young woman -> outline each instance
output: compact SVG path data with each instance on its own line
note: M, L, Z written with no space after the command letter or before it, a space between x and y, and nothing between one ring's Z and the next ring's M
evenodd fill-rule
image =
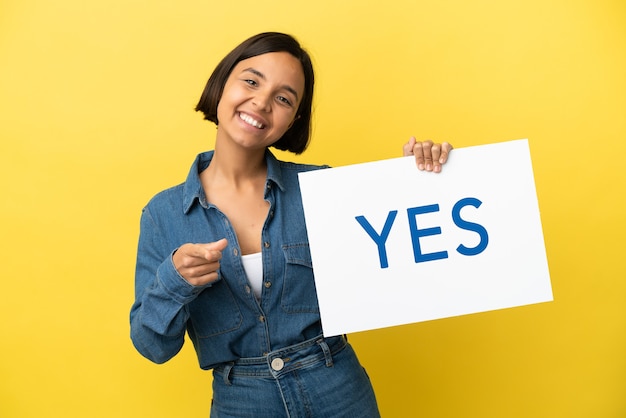
M279 33L262 33L242 42L219 63L208 82L196 109L218 126L214 151L198 154L184 183L157 194L142 211L136 271L136 299L130 314L132 340L139 353L159 364L178 354L188 333L203 369L213 369L213 398L210 417L379 417L377 403L368 377L345 337L323 338L297 173L326 167L278 161L267 148L272 147L300 154L309 143L314 76L310 58L293 37ZM404 146L403 155L414 154L419 169L439 172L452 147L446 143L418 142L413 138Z

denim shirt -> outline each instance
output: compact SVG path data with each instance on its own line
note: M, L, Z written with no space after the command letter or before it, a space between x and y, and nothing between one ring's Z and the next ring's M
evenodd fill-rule
M263 286L260 301L255 297L243 269L240 248L233 228L226 216L215 206L208 203L198 175L208 167L213 155L211 151L198 155L185 182L155 195L142 211L136 268L135 301L130 312L131 338L137 350L144 356L157 363L163 363L177 354L183 345L186 331L195 347L201 368L209 369L218 364L248 357L259 357L271 351L308 340L321 334L320 317L297 173L327 167L291 163L279 161L268 150L266 154L267 170L265 197L270 206L262 231ZM216 241L227 237L228 247L223 251L217 281L205 286L193 286L178 273L173 264L172 253L184 243L207 243Z

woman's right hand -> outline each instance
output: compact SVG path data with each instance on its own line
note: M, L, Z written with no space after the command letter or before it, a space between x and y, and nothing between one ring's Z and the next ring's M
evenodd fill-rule
M182 245L173 255L173 262L176 269L183 278L192 285L197 286L201 286L215 282L218 278L219 261L222 257L222 251L228 246L228 241L224 238L220 240L212 243L198 244L187 243Z

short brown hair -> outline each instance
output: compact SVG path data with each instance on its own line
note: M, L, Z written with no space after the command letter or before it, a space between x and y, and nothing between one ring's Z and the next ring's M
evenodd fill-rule
M305 79L304 94L297 110L296 117L292 125L278 141L271 145L278 149L300 154L307 148L310 139L311 129L311 118L314 82L314 73L312 63L309 54L303 49L295 38L286 34L275 32L265 32L254 36L244 41L223 58L214 70L207 83L195 110L203 112L206 119L218 125L217 114L217 107L222 95L224 86L234 67L241 61L256 56L273 52L287 52L300 61Z

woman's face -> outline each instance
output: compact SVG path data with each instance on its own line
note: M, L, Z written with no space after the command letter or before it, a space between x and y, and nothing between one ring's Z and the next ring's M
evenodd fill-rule
M274 52L260 55L241 61L235 66L225 84L217 109L217 115L219 124L218 137L233 141L243 147L257 149L268 147L281 138L296 118L296 113L304 92L305 79L301 64L295 57L285 52Z

